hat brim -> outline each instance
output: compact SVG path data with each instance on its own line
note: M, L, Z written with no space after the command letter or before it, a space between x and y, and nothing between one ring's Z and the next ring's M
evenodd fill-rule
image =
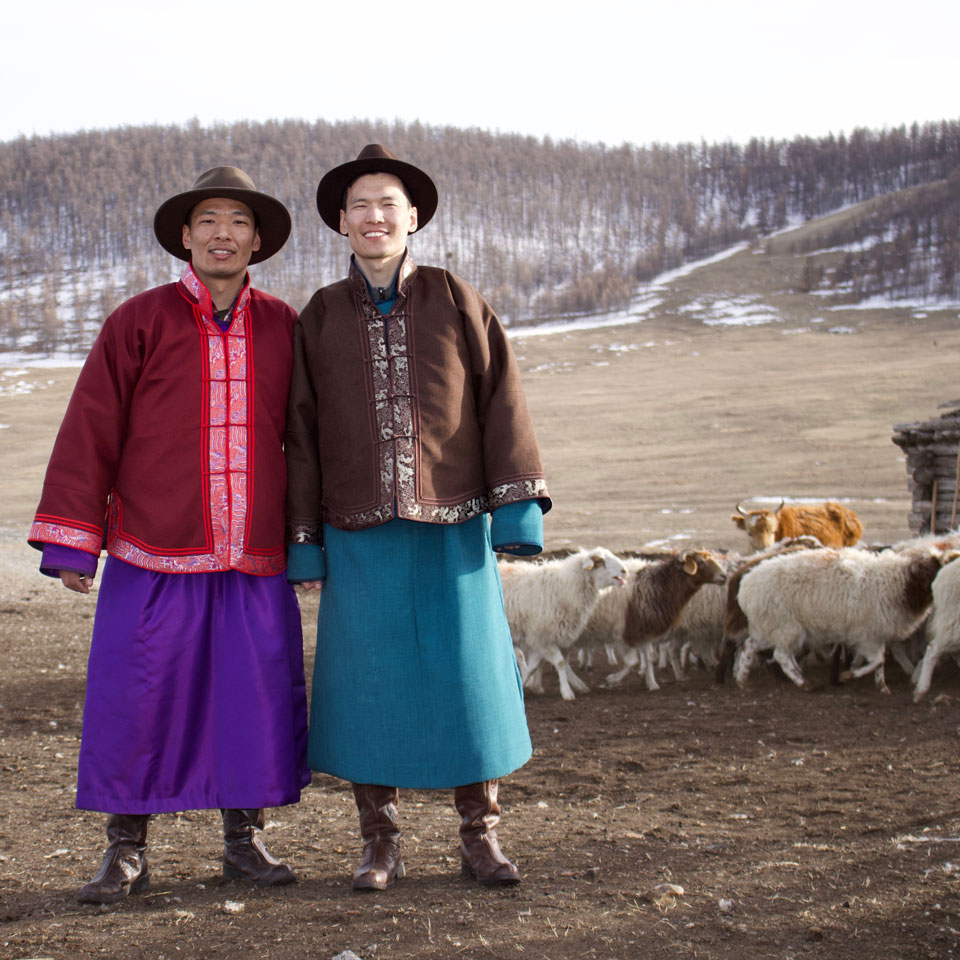
M428 223L435 213L438 203L438 191L432 179L420 169L401 160L381 157L368 157L347 162L327 172L318 184L316 201L319 214L326 225L339 234L340 230L340 214L344 191L358 177L372 173L387 173L397 176L405 185L410 195L412 205L417 208L417 225L418 231Z
M201 201L214 198L225 198L241 201L254 212L260 236L260 249L252 253L249 263L255 264L270 258L282 248L289 236L292 224L289 212L281 202L270 196L259 191L227 187L212 187L187 191L170 198L159 207L154 217L154 230L158 241L167 252L182 260L190 260L190 251L182 246L182 230L192 209Z

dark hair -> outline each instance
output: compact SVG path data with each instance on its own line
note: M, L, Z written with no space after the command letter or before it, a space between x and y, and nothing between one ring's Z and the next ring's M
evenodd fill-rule
M389 174L397 179L401 186L403 193L411 207L414 206L411 194L405 182L400 178L388 171L369 171L358 175L349 182L344 189L341 197L340 206L340 211L345 211L347 202L348 193L353 184L363 177L379 173Z

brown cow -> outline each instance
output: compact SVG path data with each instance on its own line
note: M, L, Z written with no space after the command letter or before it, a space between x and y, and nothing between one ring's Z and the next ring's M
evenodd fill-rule
M754 550L764 550L776 542L789 537L814 536L826 547L840 547L855 545L862 537L862 526L857 516L853 511L834 502L801 506L786 506L783 500L774 512L765 509L745 511L737 504L737 514L730 516L734 523L748 534Z

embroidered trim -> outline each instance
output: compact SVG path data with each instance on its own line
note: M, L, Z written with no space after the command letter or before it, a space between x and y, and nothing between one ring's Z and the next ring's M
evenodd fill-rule
M149 553L125 539L118 537L111 540L108 547L109 554L144 569L167 573L222 572L226 569L233 569L244 573L261 576L275 575L284 571L286 567L284 552L270 557L260 557L247 554L234 558L231 566L226 568L216 554L201 554L178 557L162 556Z
M540 478L517 480L493 487L488 492L488 503L491 511L508 503L532 499L548 498L549 496L545 479Z
M63 524L36 521L32 525L27 539L32 542L39 542L56 544L75 548L99 556L102 547L103 537L102 533L94 533L82 530Z
M287 531L286 542L290 543L309 544L322 544L323 542L321 527L318 524L293 522L288 523Z
M251 421L249 415L252 390L252 364L248 363L249 353L249 315L250 287L248 274L233 307L230 326L223 332L214 320L214 305L210 293L188 264L181 277L182 284L197 301L194 311L206 339L207 365L205 410L208 424L207 453L209 521L213 539L213 555L219 562L217 569L243 569L242 564L249 563L249 557L244 550L251 483L249 458Z

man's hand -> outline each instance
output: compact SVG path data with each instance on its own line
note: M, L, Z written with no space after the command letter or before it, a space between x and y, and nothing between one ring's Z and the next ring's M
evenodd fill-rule
M60 576L61 580L66 588L79 593L89 594L89 586L94 578L74 571L61 571Z
M311 590L315 589L317 590L321 589L323 582L322 580L317 580L313 581L305 581L297 584L307 590Z

